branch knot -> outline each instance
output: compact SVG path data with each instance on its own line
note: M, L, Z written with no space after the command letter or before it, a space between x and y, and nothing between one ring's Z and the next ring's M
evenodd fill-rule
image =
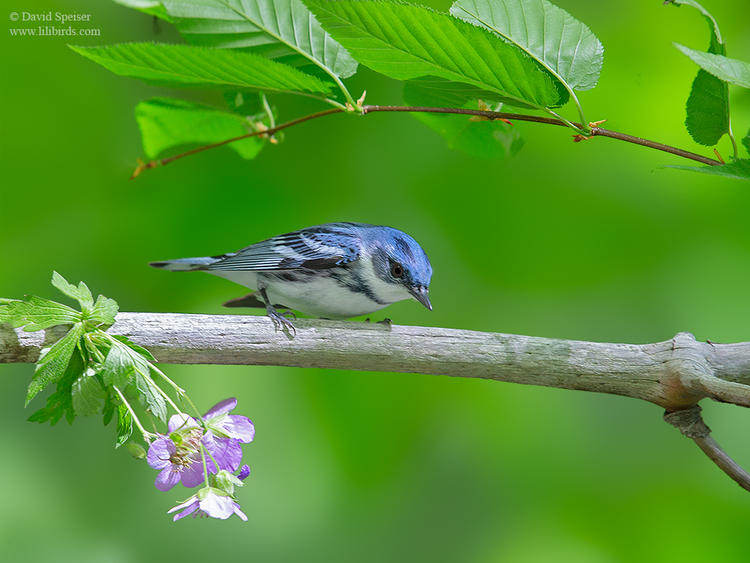
M705 438L709 436L711 431L709 427L704 422L701 415L701 408L698 404L689 408L675 411L665 411L664 420L678 429L685 436L693 439L700 438Z

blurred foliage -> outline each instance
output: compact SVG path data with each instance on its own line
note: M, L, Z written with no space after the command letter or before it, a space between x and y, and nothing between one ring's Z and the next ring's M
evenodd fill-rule
M513 159L485 160L450 150L436 133L404 115L338 116L293 128L279 146L269 145L252 161L240 161L229 148L207 152L127 181L141 149L133 111L139 101L155 96L184 95L112 75L70 51L62 38L11 38L5 33L2 58L7 81L0 92L4 109L0 198L0 295L45 294L53 268L117 298L123 310L222 313L221 302L242 294L242 288L209 276L165 274L145 266L150 260L225 252L287 230L337 219L383 223L406 230L424 246L435 267L432 314L412 302L397 303L383 313L398 322L604 341L646 342L666 339L682 329L719 342L750 340L747 281L750 276L749 192L746 182L660 168L680 159L603 138L574 144L564 129L516 123L526 145ZM257 426L257 438L244 455L253 470L241 497L251 522L183 521L174 525L165 513L179 495L156 492L151 469L111 446L111 430L95 422L49 427L27 423L22 401L33 370L28 365L2 366L3 482L8 483L0 512L0 546L11 561L139 562L190 558L273 561L642 561L745 560L749 547L750 498L662 420L659 408L623 398L442 377L253 367L170 366L170 376L191 389L201 408L235 394ZM704 45L707 25L693 10L666 8L651 0L616 5L588 0L561 0L557 3L589 26L606 47L598 89L580 94L591 119L608 119L609 127L701 152L684 129L685 103L697 68L671 44ZM89 12L102 37L75 39L82 45L135 41L180 42L168 25L117 5L93 0L27 0L18 10ZM705 1L719 23L730 55L747 60L750 46L745 0ZM710 403L705 414L719 441L748 465L748 412ZM399 103L401 86L363 68L353 80L354 93L367 89L370 103ZM275 100L281 121L314 110L316 105L288 97ZM750 115L750 95L730 90L734 116ZM194 92L193 101L220 106L221 99ZM750 124L737 118L734 131L745 132ZM718 148L726 156L731 148L724 138ZM445 12L449 1L431 4Z

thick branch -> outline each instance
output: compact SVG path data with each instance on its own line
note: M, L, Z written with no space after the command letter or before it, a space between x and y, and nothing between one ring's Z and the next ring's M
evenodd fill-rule
M672 411L688 407L705 397L750 407L750 343L732 344L713 344L698 342L685 332L666 342L640 345L586 342L427 327L418 327L304 319L296 320L297 334L294 340L274 331L272 323L263 316L120 313L110 332L127 336L136 343L149 349L162 363L272 365L430 374L480 378L519 383L614 394L647 400ZM0 362L35 362L44 343L56 339L60 334L28 333L0 327Z
M433 113L476 116L494 120L521 121L567 127L568 123L557 119L524 114L455 108L416 106L395 106L365 105L361 108L361 114L384 112ZM262 131L256 131L192 149L170 157L139 164L130 179L133 179L146 169L163 166L181 158L251 137L267 137L281 130L309 121L339 113L346 113L343 109L333 108L298 118ZM578 128L590 130L590 137L576 136L577 140L598 136L606 137L670 153L677 156L709 165L720 165L720 161L668 145L627 134L602 128L592 124L587 128L584 124L572 123Z

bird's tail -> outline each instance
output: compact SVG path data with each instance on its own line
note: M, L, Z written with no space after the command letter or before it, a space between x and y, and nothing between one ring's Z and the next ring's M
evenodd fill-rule
M149 265L156 268L171 271L188 271L205 270L210 265L220 260L220 257L196 257L192 258L186 258L163 261L151 262Z

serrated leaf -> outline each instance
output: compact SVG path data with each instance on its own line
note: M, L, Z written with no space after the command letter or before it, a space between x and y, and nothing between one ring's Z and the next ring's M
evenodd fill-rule
M157 361L153 355L151 354L149 350L134 343L124 335L113 335L113 338L124 344L142 356L148 361L153 363Z
M215 47L224 47L250 49L270 58L277 58L294 66L307 67L313 65L341 78L349 77L356 72L357 63L345 49L320 27L319 23L301 0L164 0L163 5L179 32L190 43Z
M72 386L72 405L76 414L82 416L88 416L101 412L105 403L106 394L99 381L95 375L89 374L84 374L76 379Z
M449 147L482 158L502 158L516 154L524 144L516 128L499 120L483 120L467 115L454 115L417 112L412 114L418 120L444 137ZM408 105L419 106L463 106L478 110L477 101L463 105L466 98L466 90L436 88L438 81L406 81L404 89L404 100ZM501 109L491 108L497 112Z
M261 119L260 115L253 120L235 113L225 112L208 106L174 98L156 98L139 103L136 109L136 118L141 132L144 151L149 158L155 159L169 149L194 145L204 145L243 135L257 130L255 123ZM262 148L264 141L256 137L230 143L228 147L234 150L243 158L253 159Z
M71 284L61 275L54 270L51 282L53 286L67 296L78 301L83 308L90 308L94 302L92 293L83 281L79 282L78 286Z
M469 85L496 93L500 100L516 106L541 108L562 105L568 100L568 93L541 65L516 46L509 44L489 31L423 7L393 2L308 0L308 5L326 30L363 64L392 78L406 80L431 76Z
M82 313L66 305L32 295L26 297L22 300L9 300L0 306L0 322L8 323L15 328L23 327L25 331L29 332L47 329L54 326L63 325L72 325L82 320Z
M123 6L131 8L147 14L152 15L164 20L169 21L169 18L164 8L159 1L151 0L114 0L114 2Z
M673 5L677 7L684 5L691 6L700 12L706 19L710 29L712 39L709 51L718 53L718 46L723 45L723 41L717 22L709 12L700 4L694 0L667 0L663 3Z
M686 104L686 127L690 135L696 142L708 146L714 146L723 135L729 132L729 107L728 84L700 68L692 84L691 91ZM710 38L708 52L721 55L725 55L725 47L723 43L718 25L712 15L699 4L693 0L672 0L671 4L676 6L687 5L696 9L704 16L709 26Z
M99 295L90 314L88 315L87 320L96 325L104 328L114 324L116 316L119 310L119 306L115 300Z
M133 420L131 415L124 403L117 406L117 418L116 439L115 448L118 448L124 444L125 444L132 434L133 428Z
M42 390L49 384L58 382L65 374L72 357L85 331L82 323L75 323L66 335L45 352L37 363L35 372L28 389L26 400L26 405Z
M456 17L494 32L522 49L545 67L557 78L573 90L587 90L596 87L603 63L603 46L587 26L573 17L564 10L545 0L458 0L451 6L450 13Z
M691 91L686 104L686 116L685 125L690 135L697 143L709 146L716 145L722 136L729 131L728 84L700 68L692 84Z
M116 409L116 405L112 398L111 393L106 393L104 405L102 410L103 418L103 425L107 426L112 419Z
M705 174L713 175L742 180L750 180L750 159L739 159L723 165L709 166L686 166L680 165L672 166L668 166L668 168L693 171Z
M135 376L135 385L144 403L145 408L150 411L153 415L166 424L167 420L167 406L164 398L155 387L155 384L147 372L141 373L136 371Z
M149 373L149 368L147 362L140 354L119 342L113 342L99 371L105 386L109 387L115 386L121 389L128 385L132 380L136 372Z
M118 75L138 78L153 84L171 86L199 86L256 89L267 91L328 93L333 85L289 66L270 60L254 54L225 49L213 49L193 46L144 43L130 43L99 47L84 47L70 46L73 50L108 69Z
M720 55L695 50L679 44L675 43L675 47L688 57L699 66L706 71L722 80L744 88L750 88L750 63Z
M51 425L55 425L64 416L69 423L72 423L76 415L72 402L72 388L73 382L84 372L84 362L80 353L76 350L73 354L70 360L63 376L58 382L56 386L56 391L48 397L45 407L34 412L28 419L29 421L43 423L49 421Z

